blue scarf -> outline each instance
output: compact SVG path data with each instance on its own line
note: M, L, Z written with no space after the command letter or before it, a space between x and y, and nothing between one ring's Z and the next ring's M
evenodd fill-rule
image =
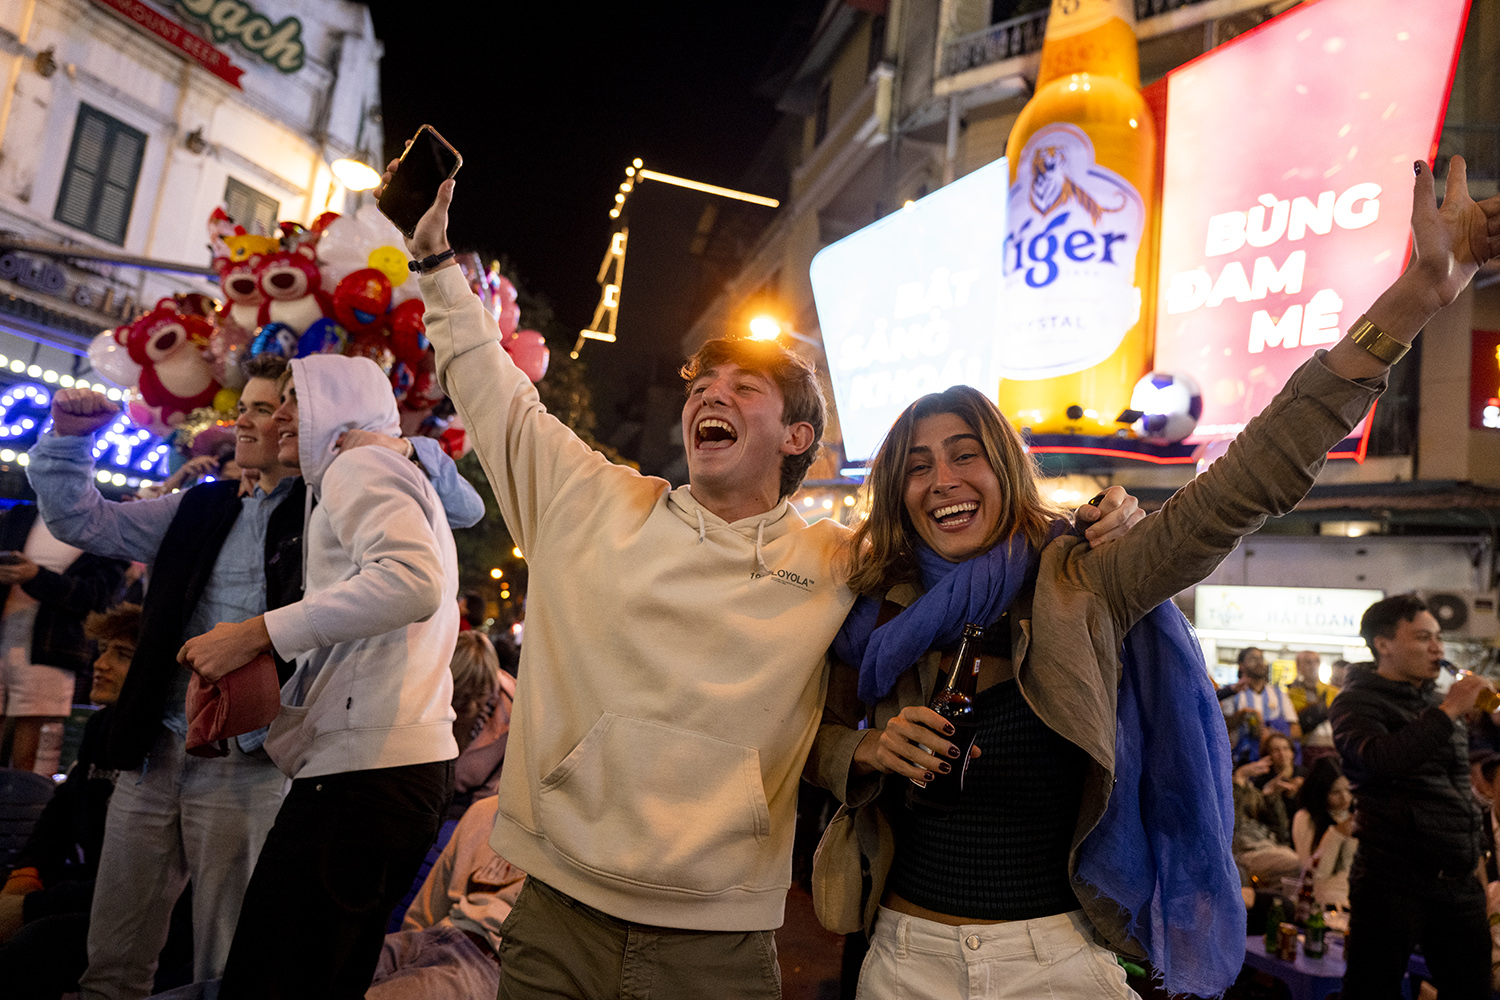
M1245 914L1232 854L1233 814L1228 736L1197 638L1181 612L1168 600L1147 614L1125 635L1116 722L1115 784L1103 817L1080 847L1078 878L1125 911L1128 932L1145 946L1148 957L1170 992L1214 997L1234 983L1243 962ZM917 558L927 593L878 629L879 599L860 597L835 641L834 652L846 662L860 665L859 695L871 705L889 693L898 677L929 649L955 642L966 622L992 623L1007 609L1031 576L1035 552L1019 539L962 563L949 564L921 545Z

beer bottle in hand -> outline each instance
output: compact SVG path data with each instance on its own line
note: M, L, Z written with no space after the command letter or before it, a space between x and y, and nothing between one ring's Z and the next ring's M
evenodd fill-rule
M906 803L913 811L946 816L957 808L976 733L976 723L973 716L985 627L970 622L965 625L959 646L946 677L939 685L928 707L951 724L956 732L947 739L961 751L959 758L950 760L951 769L947 774L938 773L934 781L924 784L915 780L907 790Z

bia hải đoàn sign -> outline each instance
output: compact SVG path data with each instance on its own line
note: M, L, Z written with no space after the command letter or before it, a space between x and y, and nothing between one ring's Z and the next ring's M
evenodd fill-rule
M287 17L275 23L243 0L176 0L176 6L183 13L206 26L216 42L232 41L248 52L284 73L294 73L302 68L304 61L304 48L301 38L302 24L296 17Z

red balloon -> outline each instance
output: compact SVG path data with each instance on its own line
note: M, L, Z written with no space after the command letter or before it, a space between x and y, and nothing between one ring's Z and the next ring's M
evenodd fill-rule
M377 269L365 268L346 275L337 285L332 296L334 316L344 329L355 336L376 331L380 328L390 304L392 293L390 279Z
M380 366L384 374L389 375L395 363L395 358L386 339L378 333L365 333L350 338L344 352L347 356L368 358Z
M514 301L503 304L496 319L501 332L508 338L516 334L519 322L520 308Z
M388 323L393 350L397 358L414 369L428 346L428 342L425 336L424 303L420 298L405 300L390 311Z
M502 345L518 368L522 370L532 382L539 382L546 373L550 358L550 352L542 335L535 330L523 330L503 339Z
M517 301L518 291L511 281L502 275L496 275L496 291L503 305L512 305Z

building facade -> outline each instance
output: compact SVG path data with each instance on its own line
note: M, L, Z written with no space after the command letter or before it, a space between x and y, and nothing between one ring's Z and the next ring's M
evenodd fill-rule
M250 230L271 233L282 219L307 224L324 211L343 211L350 194L329 169L333 160L351 158L376 166L382 150L379 67L382 50L366 6L335 0L6 0L0 4L0 351L0 422L8 447L0 450L0 495L17 496L16 472L48 391L77 381L100 385L87 362L88 344L100 331L120 325L176 291L216 295L206 225L219 205ZM100 460L115 466L122 488L142 476L142 462L165 453L155 439L141 439L129 448L111 447Z

